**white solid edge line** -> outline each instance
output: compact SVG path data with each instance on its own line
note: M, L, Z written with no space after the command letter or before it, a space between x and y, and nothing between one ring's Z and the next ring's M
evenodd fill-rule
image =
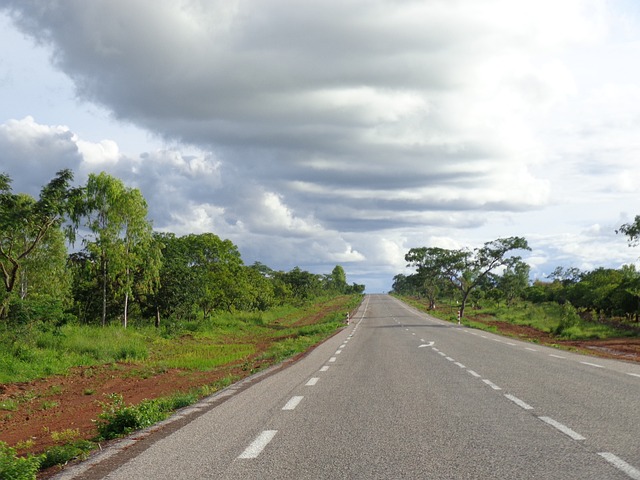
M283 410L294 410L298 405L304 397L302 396L294 396L288 401L282 409Z
M310 379L309 379L307 383L306 382L306 386L315 386L319 379L318 377L314 377Z
M624 461L615 455L611 453L605 452L599 452L598 454L618 469L626 474L631 478L635 480L640 480L640 470L637 469Z
M277 430L265 430L248 446L242 454L237 457L240 459L250 459L257 458L270 441L276 436Z
M515 403L522 408L526 410L533 410L533 407L525 402L514 396L509 394L505 394L505 397Z
M585 437L584 437L568 427L554 420L549 417L540 416L539 419L548 424L552 426L575 440L585 440Z

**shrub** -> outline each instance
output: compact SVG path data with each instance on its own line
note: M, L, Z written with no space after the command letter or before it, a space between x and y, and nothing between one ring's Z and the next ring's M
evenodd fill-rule
M159 401L155 400L146 400L135 406L125 406L122 395L118 394L112 394L108 396L111 401L110 403L101 403L103 411L99 416L97 423L97 427L100 439L107 440L130 434L135 431L157 423L167 417L167 411Z
M36 473L39 469L44 457L29 455L25 457L20 457L16 456L16 450L10 447L5 443L0 441L0 478L4 480L35 480Z
M562 315L558 325L555 329L554 332L556 335L563 336L567 331L573 327L575 327L581 323L581 319L576 309L568 302L563 305L562 310Z

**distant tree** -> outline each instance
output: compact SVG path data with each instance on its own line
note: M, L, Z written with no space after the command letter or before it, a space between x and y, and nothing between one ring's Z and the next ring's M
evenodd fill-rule
M511 305L514 300L522 296L529 284L530 266L524 262L516 260L505 268L505 270L502 274L496 278L497 287L506 301L507 305Z
M410 249L404 260L408 262L407 266L412 266L417 267L416 277L411 280L417 290L429 300L429 309L436 309L436 300L442 288L444 282L448 280L445 267L448 262L454 262L454 256L451 251L436 247L420 247Z
M466 304L469 296L480 283L484 281L487 275L494 270L502 266L511 267L522 259L516 256L507 256L511 251L520 249L529 250L527 242L523 237L508 237L485 243L483 247L472 251L466 250L453 250L438 248L429 248L413 249L405 256L406 260L427 274L440 278L445 278L461 294L461 301L459 313L460 318L463 317Z
M346 279L346 274L342 266L336 265L332 271L329 277L329 281L330 289L334 290L340 293L344 293L348 287Z
M37 201L28 195L11 193L11 178L5 174L0 174L0 269L3 281L3 288L0 292L0 318L7 318L9 297L13 293L21 271L28 259L36 255L38 249L47 238L52 239L54 234L49 233L61 227L64 220L73 210L79 191L70 186L73 176L70 170L60 170L47 185L43 187Z

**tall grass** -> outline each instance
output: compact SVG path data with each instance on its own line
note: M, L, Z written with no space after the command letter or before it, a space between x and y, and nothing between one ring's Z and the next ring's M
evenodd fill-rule
M32 329L29 334L17 339L4 339L0 349L0 383L20 382L67 372L71 367L83 365L93 365L113 362L145 359L149 353L143 333L133 330L126 330L119 327L101 327L66 325L58 329L52 330Z

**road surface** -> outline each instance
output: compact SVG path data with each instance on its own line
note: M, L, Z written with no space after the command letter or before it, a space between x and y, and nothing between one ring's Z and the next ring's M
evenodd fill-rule
M502 337L436 320L387 295L368 295L349 326L290 367L249 379L187 410L158 430L105 451L102 455L58 475L59 479L335 479L640 479L640 365L593 358Z

